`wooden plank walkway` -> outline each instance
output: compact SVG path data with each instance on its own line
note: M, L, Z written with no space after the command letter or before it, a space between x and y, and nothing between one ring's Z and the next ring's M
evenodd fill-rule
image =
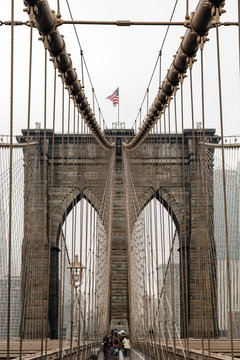
M231 357L231 344L230 340L222 339L211 339L210 342L210 353L215 354L217 358L226 359ZM35 356L40 353L41 349L41 340L23 340L23 350L22 352L24 357L28 356L30 358ZM201 339L189 339L189 352L194 353L199 357L202 353L202 343ZM19 340L14 340L10 342L10 355L11 359L18 358L19 356L19 352L20 344ZM47 343L48 351L49 353L58 352L59 350L59 340L52 340L48 339ZM0 341L0 360L6 359L7 347L6 341ZM234 350L234 358L240 358L240 340L233 340ZM185 342L183 338L181 341L176 341L176 349L185 351ZM208 341L204 340L203 344L204 348L205 358L208 353ZM169 340L169 351L172 352L173 350ZM162 347L165 348L165 343L166 342L162 341ZM159 341L155 343L160 347ZM151 342L149 342L149 346L151 346ZM44 343L44 350L45 348L45 341ZM152 344L155 342L153 340Z

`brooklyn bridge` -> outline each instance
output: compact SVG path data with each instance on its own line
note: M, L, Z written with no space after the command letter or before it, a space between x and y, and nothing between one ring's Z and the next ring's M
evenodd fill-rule
M65 359L113 358L112 346L103 354L103 339L114 333L121 338L128 337L132 346L127 356L121 349L116 356L134 359L232 359L240 357L240 138L238 132L240 28L240 1L209 0L172 2L160 7L171 7L171 17L164 21L98 20L85 20L72 11L68 1L26 0L21 5L24 12L19 19L14 12L20 3L12 0L7 5L10 18L0 20L0 32L8 50L1 54L2 76L8 83L1 100L0 177L0 358L5 359ZM136 117L131 125L120 117L120 93L118 88L106 99L117 115L114 119L105 120L89 71L78 33L78 26L91 26L97 34L99 27L116 28L116 32L131 27L162 29L164 35L161 47L156 43L157 60ZM78 44L79 57L76 65L68 49L72 41L61 30L72 25ZM168 64L164 65L164 49L171 30L177 45ZM66 3L71 20L62 17ZM175 22L175 9L181 10L182 18ZM17 49L21 31L21 51ZM225 66L226 57L231 65Z

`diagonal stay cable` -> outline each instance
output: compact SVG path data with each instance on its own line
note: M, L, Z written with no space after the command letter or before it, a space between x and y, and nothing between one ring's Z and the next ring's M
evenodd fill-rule
M91 84L91 88L94 89L93 83L91 78L89 70L87 65L86 60L83 53L83 48L82 48L78 33L76 27L76 26L73 22L73 26L74 30L77 40L80 49L81 55L82 53L83 60L88 77L90 84ZM73 21L74 21L71 9L68 0L66 0L67 5L72 22ZM94 91L94 96L96 100L98 107L100 110L100 106L95 92ZM105 121L102 115L104 123Z
M95 138L102 147L107 150L111 150L113 145L107 139L105 135L102 131L91 108L85 95L83 87L80 82L73 66L71 58L66 49L66 45L64 40L57 28L59 20L52 12L47 0L25 0L24 2L27 7L26 11L28 12L31 21L41 34L45 48L48 49L55 66L59 71L64 82L78 109L85 121L88 127Z
M159 59L162 53L163 48L166 41L167 36L170 28L170 25L168 25L162 42L159 53L157 57L157 59L154 66L150 79L147 86L147 88L148 90L150 86L154 75L158 64ZM176 9L177 3L178 5L178 0L176 0L174 6L173 10L171 14L169 22L171 22L173 18ZM144 95L143 99L141 103L140 108L141 109L145 100L147 95L147 90ZM140 110L139 110L136 118L134 122L135 124L136 122L140 112Z
M224 0L208 0L209 6L205 7L206 3L205 0L201 0L196 10L186 22L188 29L182 40L177 52L164 80L147 114L144 122L138 132L129 144L124 144L127 150L133 150L140 145L151 130L154 125L160 118L166 107L171 99L174 92L183 78L190 64L194 59L201 43L203 42L214 21L216 11L218 11L220 16L224 12L223 8L224 4Z

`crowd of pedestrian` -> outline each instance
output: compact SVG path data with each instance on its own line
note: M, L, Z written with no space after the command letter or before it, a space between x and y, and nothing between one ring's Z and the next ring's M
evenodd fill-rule
M111 330L111 334L110 336L106 335L103 339L103 347L104 357L108 357L109 354L113 354L117 357L119 355L119 351L122 350L124 356L128 356L128 353L130 349L130 341L127 335L126 335L124 331L118 332L118 330L117 329L113 329Z

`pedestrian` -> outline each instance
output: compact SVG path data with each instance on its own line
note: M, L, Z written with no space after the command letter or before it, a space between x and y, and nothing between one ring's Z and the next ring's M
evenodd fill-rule
M110 343L109 338L106 334L103 340L103 349L104 357L107 357L109 353L110 347Z
M113 338L112 343L112 344L115 355L117 356L119 352L120 341L118 336L116 332Z
M130 346L130 341L127 335L123 340L122 343L124 350L124 356L127 356L128 354L129 349L130 351L131 344Z

